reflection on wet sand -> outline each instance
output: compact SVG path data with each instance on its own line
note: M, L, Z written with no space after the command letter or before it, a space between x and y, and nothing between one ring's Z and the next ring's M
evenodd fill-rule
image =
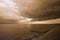
M47 36L46 37L48 36L48 38L46 38L48 40L48 38L54 39L54 36L57 37L56 35L57 35L57 31L59 31L57 30L59 28L60 25L48 25L48 24L45 24L45 25L44 24L41 24L41 25L40 24L28 24L28 25L27 24L0 24L0 40L35 40L37 38L37 40L39 40L40 36L44 37L42 35L45 35L45 33L47 33ZM50 32L50 30L52 30L53 29L53 31ZM45 39L41 39L41 40L45 40ZM51 38L53 36L53 38ZM54 32L52 33L52 32ZM53 34L55 34L53 35ZM56 30L56 31L55 30ZM48 32L48 33L47 32ZM49 35L50 34L50 35Z

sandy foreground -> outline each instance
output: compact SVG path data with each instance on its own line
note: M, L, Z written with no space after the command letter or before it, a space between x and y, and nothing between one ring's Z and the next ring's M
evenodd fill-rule
M47 39L47 40L49 40L50 37L50 40L55 39L55 37L58 37L57 34L58 33L60 27L59 27L60 25L59 24L54 24L52 25L52 24L51 25L50 24L48 25L48 24L0 24L0 40L28 40L31 39L31 40L35 40L34 38L34 35L37 35L37 37L35 37L36 38L36 40L40 40L41 39L41 40L46 40ZM39 35L39 36L38 36ZM40 36L41 35L41 36ZM48 36L48 37L47 36ZM32 38L31 38L32 37ZM46 39L45 38L46 38Z

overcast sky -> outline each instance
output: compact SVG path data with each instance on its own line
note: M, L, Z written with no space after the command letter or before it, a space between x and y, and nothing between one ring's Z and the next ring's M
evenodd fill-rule
M60 18L60 0L13 0L15 1L9 0L0 0L0 19L18 19L26 17L31 18L33 18L34 20L34 18L38 20L46 20L49 19L47 20L51 19Z

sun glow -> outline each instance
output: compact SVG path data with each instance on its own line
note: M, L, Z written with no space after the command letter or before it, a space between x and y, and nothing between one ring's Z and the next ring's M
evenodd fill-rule
M26 18L19 20L18 23L25 22L31 22L32 18Z
M60 24L60 18L56 19L54 19L42 21L41 21L30 21L34 19L30 19L24 20L18 22L21 24ZM31 20L29 21L27 20Z

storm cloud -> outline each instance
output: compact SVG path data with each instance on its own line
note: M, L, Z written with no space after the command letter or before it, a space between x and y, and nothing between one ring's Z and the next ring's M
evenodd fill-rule
M23 9L22 13L20 15L30 18L36 19L39 20L46 20L53 19L60 18L60 0L31 0L30 4L28 1L26 4L22 3L26 6L23 7L27 7L27 9Z

